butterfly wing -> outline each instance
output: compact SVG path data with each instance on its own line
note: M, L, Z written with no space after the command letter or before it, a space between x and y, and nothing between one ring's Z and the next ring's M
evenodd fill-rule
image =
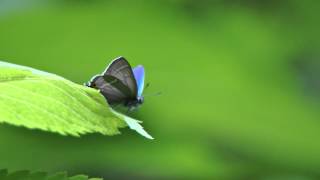
M136 66L133 70L133 72L137 85L137 89L138 93L137 94L138 96L142 96L142 95L144 88L144 87L145 71L143 66L141 65Z
M106 75L98 75L94 77L93 77L89 84L87 86L97 89L101 90L100 91L107 100L110 105L119 104L120 104L126 100L129 95L130 97L130 89L125 85L118 79L112 76Z
M126 59L122 57L118 57L120 58L115 59L107 68L105 72L104 71L103 76L112 76L119 80L120 80L121 83L126 86L129 91L125 93L128 99L129 98L136 98L137 94L137 89L138 91L137 85L132 69L130 65Z

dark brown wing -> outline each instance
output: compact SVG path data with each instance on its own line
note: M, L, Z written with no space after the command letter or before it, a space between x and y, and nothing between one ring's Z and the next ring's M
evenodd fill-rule
M126 59L122 57L120 57L113 60L113 61L107 68L103 75L107 75L112 76L118 79L126 86L127 86L130 91L128 94L125 94L129 97L127 98L136 98L137 94L137 85L132 69L130 65Z
M94 88L99 89L102 94L107 100L110 105L119 104L120 104L127 101L128 97L130 94L130 89L125 85L118 79L112 76L106 75L98 75L93 78L88 85L90 87Z

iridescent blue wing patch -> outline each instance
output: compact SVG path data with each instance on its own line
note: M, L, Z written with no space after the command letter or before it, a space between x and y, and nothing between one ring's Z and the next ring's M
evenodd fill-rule
M143 66L141 65L139 65L134 68L133 67L133 72L137 85L137 90L138 88L137 95L138 97L142 96L143 91L144 87L145 71Z

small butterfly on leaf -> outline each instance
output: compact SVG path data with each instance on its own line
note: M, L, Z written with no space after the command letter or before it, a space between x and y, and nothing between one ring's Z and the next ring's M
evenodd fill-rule
M145 71L143 66L139 65L134 68L133 69L127 60L123 57L118 57L112 61L103 73L99 75L94 76L86 85L86 86L100 90L101 94L105 97L109 105L113 107L119 105L123 105L128 108L129 111L135 109L140 106L144 102L144 98L142 95L144 88Z

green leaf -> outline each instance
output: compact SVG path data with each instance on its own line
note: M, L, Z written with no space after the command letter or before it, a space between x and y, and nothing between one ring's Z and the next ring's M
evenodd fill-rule
M46 180L67 180L67 172L59 172L46 178Z
M13 172L7 175L6 180L15 180L24 179L29 176L30 172L26 170L23 170L19 171Z
M81 85L72 82L66 79L56 75L31 68L8 63L0 61L0 122L18 126L23 126L32 129L37 129L59 133L63 135L68 135L79 136L82 134L98 132L107 135L111 135L120 134L119 129L128 126L144 136L151 139L153 138L144 130L138 121L116 112L109 107L104 97L97 90Z
M29 177L26 179L31 180L41 180L45 179L46 176L47 178L47 173L45 172L33 172L31 173L30 173Z
M69 176L68 180L88 180L88 176L84 175L78 175L70 177Z
M48 176L47 173L43 172L31 172L27 170L16 171L8 173L9 172L6 169L0 170L0 179L3 180L95 180L104 180L100 178L90 178L86 175L76 175L68 178L68 173L66 172L59 172Z
M7 176L8 172L6 169L1 169L0 172L0 179L3 179Z

